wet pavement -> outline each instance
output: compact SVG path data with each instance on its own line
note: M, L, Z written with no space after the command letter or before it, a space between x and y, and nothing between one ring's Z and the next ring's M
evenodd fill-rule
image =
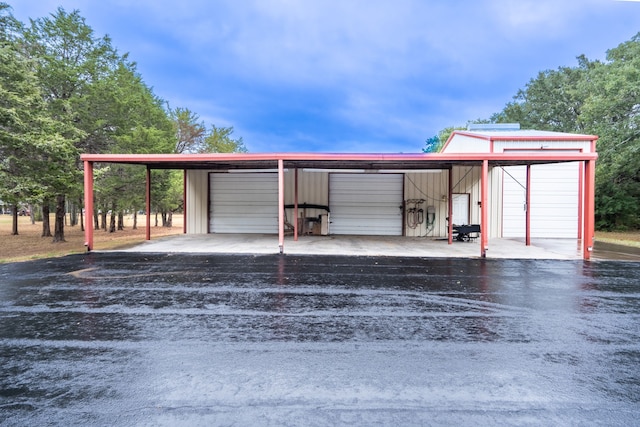
M96 253L55 259L0 265L0 424L9 426L38 425L138 425L145 426L248 425L637 425L640 418L640 263L615 261L500 260L383 257Z

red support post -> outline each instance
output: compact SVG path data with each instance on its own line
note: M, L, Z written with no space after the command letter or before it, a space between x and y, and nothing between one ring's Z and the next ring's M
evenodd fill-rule
M585 172L584 199L583 197L584 211L584 222L583 245L583 259L588 260L590 259L593 248L595 233L595 160L586 160L584 166Z
M294 171L294 220L293 224L294 228L294 241L298 241L298 232L299 234L298 226L298 170L297 167Z
M278 209L279 215L278 221L279 247L279 252L282 254L284 251L284 164L283 159L278 159Z
M450 246L453 242L453 182L453 166L449 169L448 176L448 225L448 243Z
M481 190L481 235L480 233L481 241L481 257L486 259L486 253L488 249L488 236L489 232L488 219L488 206L489 208L488 199L488 161L486 158L482 163Z
M187 169L183 170L183 234L187 233Z
M525 242L526 246L531 246L531 165L527 163L526 168L526 213L526 225Z
M94 201L93 194L94 179L93 174L93 162L89 161L84 161L84 194L85 236L85 245L88 251L93 250L94 245L93 230Z
M584 204L583 200L584 186L584 165L581 163L579 163L579 170L578 174L579 178L578 189L578 236L577 236L580 241L583 237L583 231L584 223L583 225L584 211Z
M151 169L147 165L146 174L146 198L145 196L146 202L146 232L145 239L150 241L151 237L151 219L150 215L151 207Z

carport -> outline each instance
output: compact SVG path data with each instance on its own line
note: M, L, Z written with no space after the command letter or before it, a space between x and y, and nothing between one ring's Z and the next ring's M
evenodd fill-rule
M401 174L417 171L439 170L448 172L447 212L453 212L453 168L461 166L480 168L480 198L477 205L480 209L479 224L482 231L480 235L480 256L485 258L489 247L489 234L490 220L488 207L492 202L489 190L489 168L511 166L527 166L527 176L532 165L571 162L581 162L580 206L580 230L583 258L588 261L592 250L594 235L594 197L596 152L542 150L538 151L488 153L366 154L352 154L348 153L330 154L324 153L192 154L85 154L81 156L84 166L85 209L89 215L94 212L94 163L136 164L146 166L146 239L150 241L151 169L165 169L184 170L186 199L186 171L199 170L224 173L272 171L277 174L278 220L278 248L280 253L284 253L285 233L285 171L294 171L294 217L298 219L298 170L327 170L373 174L396 173ZM88 221L85 231L85 245L90 252L93 248L93 225ZM530 209L527 209L526 238L524 243L530 246ZM448 221L448 243L453 244L453 221ZM294 240L299 237L298 223L294 221ZM528 202L531 189L530 183L527 178L526 192ZM187 206L185 199L185 217Z

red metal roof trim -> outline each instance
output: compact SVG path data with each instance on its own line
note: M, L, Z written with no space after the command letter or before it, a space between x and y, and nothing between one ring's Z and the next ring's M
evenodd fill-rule
M475 161L480 162L484 160L495 161L572 161L593 160L597 159L597 153L572 153L541 150L540 154L532 152L522 153L393 153L364 154L338 153L242 153L228 154L224 153L208 154L82 154L80 160L94 162L151 164L158 163L180 163L186 166L190 163L248 161L302 161L306 160L335 161L431 161L438 162Z

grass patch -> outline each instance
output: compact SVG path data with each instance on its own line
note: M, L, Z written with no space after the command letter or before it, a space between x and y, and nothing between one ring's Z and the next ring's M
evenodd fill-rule
M599 230L596 234L596 241L600 241L605 243L609 243L635 247L640 247L640 231L618 232L601 232Z

